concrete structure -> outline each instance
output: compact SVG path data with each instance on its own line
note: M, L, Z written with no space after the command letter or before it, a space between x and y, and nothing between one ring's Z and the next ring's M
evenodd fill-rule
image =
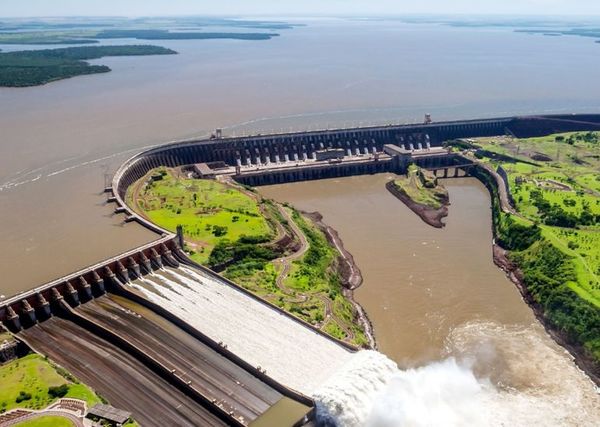
M133 157L124 164L115 175L111 191L119 207L125 207L124 198L127 188L154 168L161 166L173 167L218 161L223 162L242 173L256 166L284 162L300 163L316 159L316 151L328 149L341 149L354 156L369 154L376 159L383 151L384 144L392 144L410 151L430 149L441 146L443 142L450 139L511 134L520 137L540 136L555 132L600 130L600 115L582 114L515 117L428 123L409 125L397 125L265 135L245 136L230 138L221 135L211 139L179 141L148 150ZM128 220L135 220L158 232L163 231L128 211ZM342 173L358 173L352 168L339 168L331 176L338 176ZM369 166L363 169L367 173L379 172L382 167ZM330 174L315 174L311 172L312 176L328 177Z
M2 364L12 360L17 357L17 351L18 345L17 341L11 338L5 339L2 338L1 329L0 330L0 364Z
M195 174L198 178L209 179L211 179L215 177L215 171L209 167L207 163L198 163L193 166L193 170Z
M340 160L344 158L345 154L344 150L341 148L330 148L322 150L316 150L315 155L317 161Z
M119 397L127 392L126 387L138 387L153 380L151 396L179 393L194 412L178 419L196 420L191 425L229 425L246 426L258 419L283 398L287 399L295 405L298 418L290 421L290 425L299 425L310 418L313 404L312 400L272 379L259 367L251 365L173 313L145 298L143 293L137 292L128 283L163 270L164 265L175 268L188 261L177 245L177 236L166 236L153 243L121 255L8 300L0 307L1 319L24 344L49 356L103 394L113 392L113 387L117 388ZM119 401L121 408L130 409L127 405L134 404L136 418L142 417L147 425L156 409L140 410L140 396ZM129 378L119 371L123 360L135 365L135 375ZM115 375L107 389L103 379ZM87 342L98 347L91 351L81 342ZM137 314L143 310L150 310L143 316ZM112 358L106 359L106 352L112 353ZM100 360L95 359L93 354L100 354ZM168 416L180 416L176 412Z
M64 299L73 306L77 306L107 292L107 288L111 286L115 277L124 283L141 276L142 272L147 273L151 272L153 268L159 268L166 264L175 267L180 265L173 255L172 250L178 249L175 235L168 234L151 243L85 268L81 270L5 300L0 303L0 322L4 323L9 330L16 332L54 315L52 311L58 301Z
M131 412L124 411L105 404L96 404L94 407L90 408L86 416L86 417L91 418L97 418L108 421L112 424L119 424L121 425L128 421L131 416Z

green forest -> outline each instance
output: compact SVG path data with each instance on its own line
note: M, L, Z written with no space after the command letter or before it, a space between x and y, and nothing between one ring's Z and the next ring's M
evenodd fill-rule
M508 251L509 258L521 271L522 283L531 299L540 309L547 321L570 344L581 347L586 355L600 365L600 177L597 172L600 165L600 132L575 132L537 138L521 139L509 137L480 138L469 144L452 142L450 145L494 169L503 169L507 177L507 188L517 212L512 213L502 212L498 204L495 183L488 174L477 172L479 178L494 193L493 202L495 236L498 244Z
M58 80L82 75L109 72L110 68L104 65L90 65L87 60L97 59L108 56L164 55L173 54L178 52L163 47L147 45L126 45L124 46L89 46L10 52L0 53L0 86L7 87L23 87L40 85Z

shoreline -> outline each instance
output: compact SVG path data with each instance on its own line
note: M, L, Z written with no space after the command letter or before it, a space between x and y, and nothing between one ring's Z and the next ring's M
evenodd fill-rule
M494 239L492 245L492 256L494 264L504 272L509 279L518 289L524 301L532 310L536 318L544 328L546 332L556 343L567 351L575 364L596 386L600 388L600 365L586 353L585 348L581 345L571 343L568 337L558 329L545 317L543 307L535 301L523 282L523 274L519 267L506 256L508 252L496 243L496 217L500 211L513 214L517 213L510 202L502 184L503 180L495 171L477 162L475 172L472 176L478 179L487 189L491 197L492 220L491 228Z
M494 238L492 245L492 258L495 265L504 272L506 276L517 288L524 302L529 306L537 320L542 326L551 339L568 352L574 363L590 380L596 387L600 388L600 366L597 361L587 354L586 349L581 345L575 344L563 333L559 330L545 317L543 307L535 301L523 282L523 274L519 267L508 258L508 252L497 244L495 238L496 233L494 220L492 219L492 231ZM494 207L496 202L505 212L515 213L505 194L499 190L499 178L495 172L480 164L476 164L493 178L491 182L487 182L478 174L472 175L477 179L487 188L491 198L492 216L496 215ZM392 194L403 202L426 223L437 228L444 227L432 223L424 213L426 207L415 202L395 186L393 181L389 181L385 186ZM444 204L446 215L440 216L438 221L447 215L447 206Z
M557 330L545 316L543 309L539 303L535 302L532 296L523 283L523 276L522 272L518 266L508 259L506 250L502 248L494 241L492 244L492 256L495 265L505 273L507 277L518 289L524 301L532 310L536 318L543 327L546 332L556 343L567 351L572 358L576 366L598 387L600 387L600 368L595 360L586 354L586 350L583 346L571 343L569 339L561 331Z
M344 297L348 299L356 310L358 314L359 323L363 326L364 332L369 342L369 348L377 350L377 344L372 323L365 310L354 298L354 290L361 286L363 282L362 274L351 253L346 250L342 240L336 230L324 223L322 214L318 212L309 212L301 211L301 213L312 221L325 235L329 243L336 249L339 254L337 261L337 269L341 276L343 293Z
M440 209L434 209L425 205L418 203L413 200L403 191L396 186L393 181L388 181L386 184L386 189L393 195L401 201L419 217L426 223L436 228L442 228L446 225L441 220L448 215L448 207L450 203L448 199L444 200Z

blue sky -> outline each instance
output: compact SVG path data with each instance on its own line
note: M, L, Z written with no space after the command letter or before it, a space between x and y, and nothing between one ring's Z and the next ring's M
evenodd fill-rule
M129 16L152 15L284 15L372 15L418 13L448 14L452 13L469 14L586 15L600 15L600 0L0 0L0 16L32 16L111 15Z

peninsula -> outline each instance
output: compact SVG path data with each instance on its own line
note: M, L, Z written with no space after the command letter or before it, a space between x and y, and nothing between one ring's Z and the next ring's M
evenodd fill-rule
M174 233L180 226L186 241L186 249L191 259L218 272L269 302L287 311L336 338L358 346L374 346L367 338L369 325L362 311L356 308L351 298L352 278L349 271L358 269L348 269L342 252L338 252L331 236L317 215L308 215L293 208L262 197L250 187L242 186L229 179L222 181L195 178L180 169L160 168L149 173L130 188L127 201L141 216Z
M438 181L437 177L429 172L415 165L410 165L407 171L407 174L387 183L386 187L392 194L403 202L425 222L433 227L440 228L444 226L442 219L448 215L449 196L447 190Z

